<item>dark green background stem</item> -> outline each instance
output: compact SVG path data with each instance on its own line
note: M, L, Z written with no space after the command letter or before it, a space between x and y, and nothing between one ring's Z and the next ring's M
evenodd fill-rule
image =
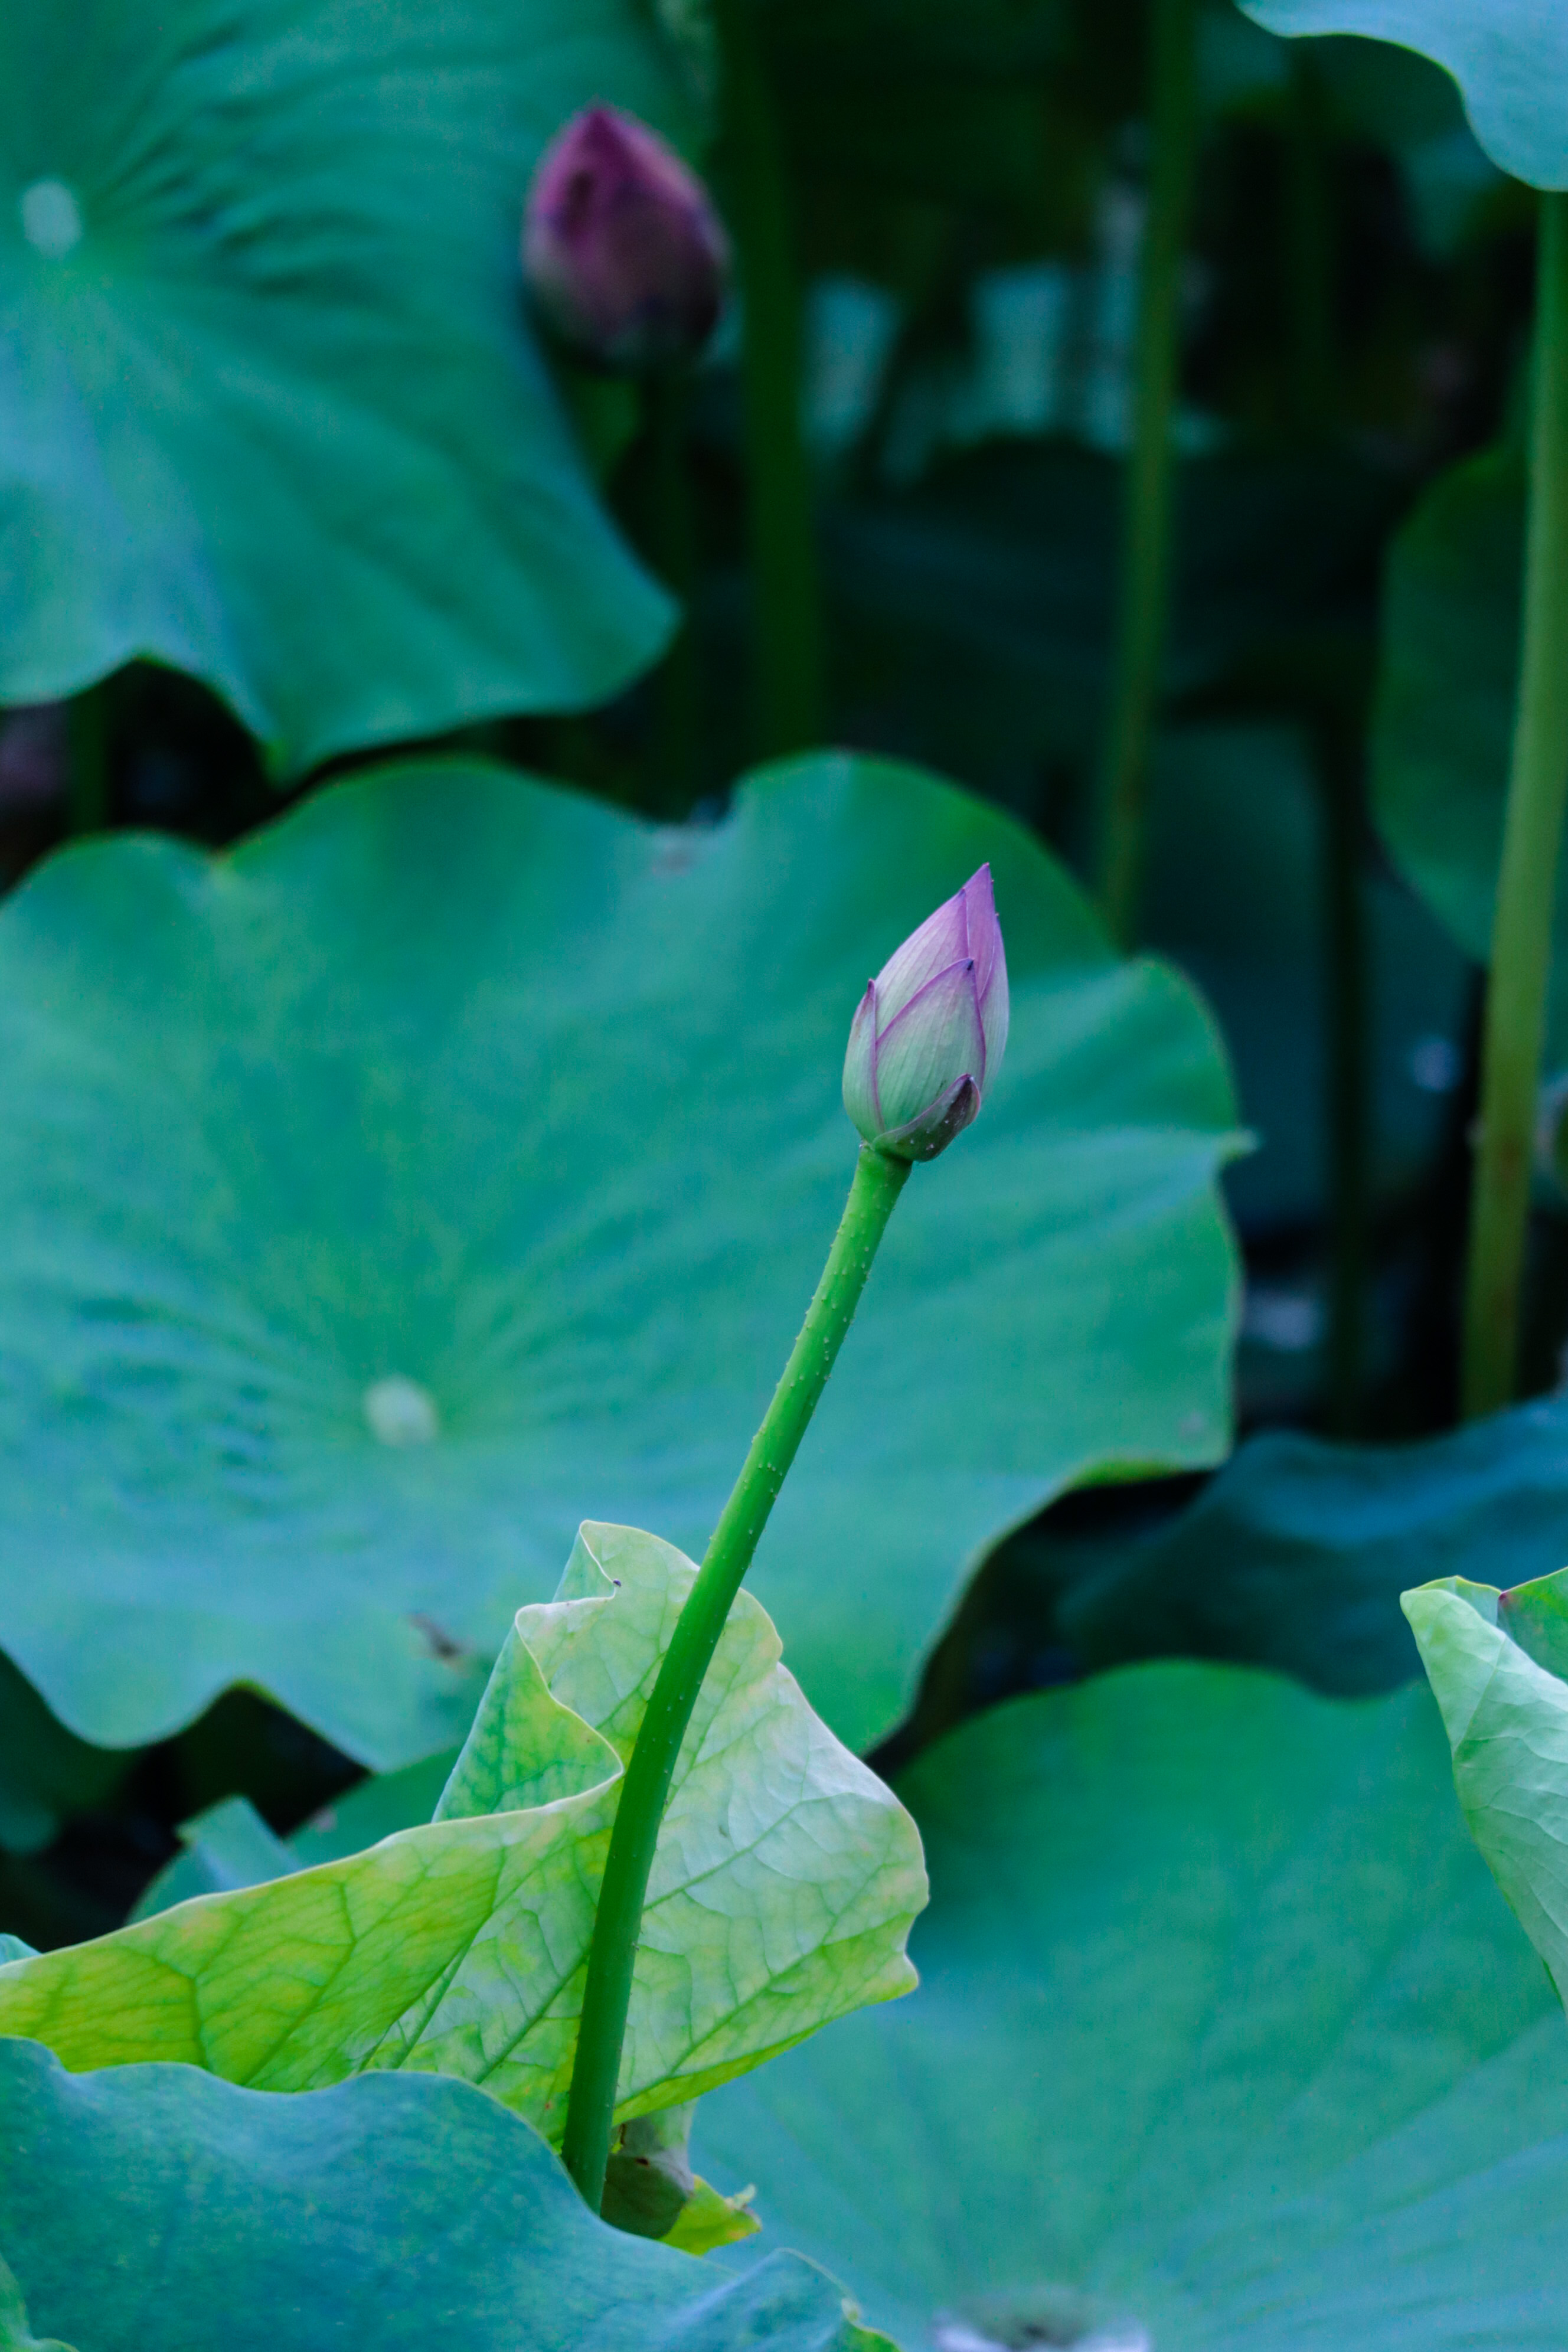
M756 0L716 0L715 23L720 50L723 141L742 308L742 368L759 741L764 757L794 751L821 740L823 636L811 475L801 430L801 303L783 136L762 43Z
M1150 117L1152 147L1148 208L1141 270L1132 449L1126 472L1123 539L1108 729L1101 767L1098 856L1100 901L1112 937L1123 947L1132 944L1142 888L1150 754L1163 660L1168 601L1173 484L1172 427L1178 384L1182 267L1191 206L1196 145L1195 0L1150 0Z
M691 606L697 574L696 537L688 451L689 384L684 370L657 373L646 385L645 404L649 461L649 555L656 572L682 605L682 621L657 678L653 759L656 804L670 814L683 814L699 795L701 700L697 640Z
M1330 1152L1330 1278L1327 1401L1329 1427L1341 1437L1358 1433L1364 1373L1367 1283L1370 1269L1369 1213L1371 1003L1363 831L1363 782L1359 735L1331 719L1317 727L1317 766L1322 809L1323 972L1325 981L1326 1118Z
M1483 1037L1479 1138L1473 1191L1462 1402L1468 1418L1502 1408L1515 1393L1534 1132L1560 855L1568 794L1568 194L1542 197L1521 664Z
M1286 138L1286 265L1281 284L1286 302L1292 424L1303 440L1321 440L1331 431L1335 406L1335 247L1331 138L1323 77L1310 41L1296 40L1287 45L1290 64Z
M110 815L106 687L100 682L73 696L68 707L68 728L69 763L68 797L70 831L74 837L105 830Z
M862 1146L846 1208L801 1331L674 1630L629 1761L619 1801L595 1922L563 2149L564 2164L593 2211L601 2210L638 1934L651 1865L675 1765L702 1681L774 1501L826 1385L910 1165Z

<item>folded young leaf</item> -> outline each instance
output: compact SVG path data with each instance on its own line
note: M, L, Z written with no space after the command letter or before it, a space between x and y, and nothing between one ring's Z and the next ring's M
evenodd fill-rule
M633 2119L620 2127L610 2154L601 2210L604 2218L623 2231L653 2239L697 2256L757 2234L762 2225L751 2209L755 2190L751 2186L726 2197L693 2171L689 2158L689 2142L696 2101Z
M397 1833L367 1851L259 1885L198 1897L97 1941L0 1969L0 2031L46 2042L72 2070L173 2058L261 2089L306 2090L366 2069L416 2068L479 2083L554 2138L563 2126L588 1943L621 1778L667 1641L696 1570L673 1548L636 1530L588 1525L582 1529L555 1601L521 1610L432 1825ZM918 1832L891 1793L816 1718L780 1659L778 1636L759 1603L743 1592L733 1609L685 1740L649 1885L616 2111L621 2120L690 2099L862 2003L896 1997L915 1982L903 1945L926 1891Z
M1561 1997L1568 2004L1568 1570L1503 1592L1455 1576L1407 1591L1402 1600L1447 1731L1459 1802L1478 1846L1545 1965Z

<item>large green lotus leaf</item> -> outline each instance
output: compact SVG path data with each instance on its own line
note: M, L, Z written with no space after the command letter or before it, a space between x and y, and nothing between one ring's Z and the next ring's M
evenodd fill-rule
M1449 1736L1457 1791L1476 1842L1563 1995L1568 2002L1568 1570L1505 1591L1458 1577L1440 1580L1406 1593L1404 1604Z
M1402 1446L1341 1446L1296 1433L1271 1432L1247 1442L1190 1505L1152 1528L1097 1537L1046 1524L1016 1538L1005 1558L1012 1591L997 1598L1039 1644L1057 1643L1089 1673L1149 1656L1181 1654L1272 1666L1331 1695L1352 1696L1394 1688L1420 1672L1418 1655L1400 1607L1402 1594L1431 1571L1479 1579L1500 1574L1516 1585L1544 1576L1568 1557L1568 1401L1554 1396L1510 1410L1431 1441Z
M298 2098L242 2090L184 2066L157 2064L73 2077L36 2044L12 2040L0 2046L0 2347L17 2352L55 2336L79 2352L180 2352L221 2344L226 2352L873 2352L876 2342L849 2317L841 2290L806 2262L783 2252L738 2278L609 2227L592 2216L542 2140L492 2100L458 2082L372 2076Z
M1557 0L1238 0L1246 15L1281 36L1355 34L1412 48L1432 58L1452 74L1461 89L1471 125L1483 148L1501 168L1542 188L1568 189L1568 17Z
M585 707L613 693L658 653L669 607L609 526L523 314L515 250L524 192L541 146L574 107L608 98L672 127L673 90L652 28L625 0L173 0L152 24L136 0L8 0L0 40L0 703L64 694L142 655L192 671L225 696L285 772L346 747L435 731L491 712Z
M262 2089L304 2091L370 2068L439 2071L479 2084L554 2138L563 2126L589 1939L620 1779L676 1617L696 1571L674 1549L633 1529L584 1527L554 1601L521 1610L431 1826L398 1832L362 1853L262 1884L195 1898L108 1937L0 1968L0 2030L44 2041L72 2068L174 2059ZM811 1714L762 1606L743 1593L731 1612L686 1737L648 1885L616 2106L622 2119L686 2101L861 2002L898 1997L914 1982L903 1944L926 1892L918 1836L901 1805Z
M1563 2216L1568 2206L1568 2033L1539 1965L1488 1878L1455 1807L1441 1725L1423 1686L1373 1701L1330 1701L1258 1671L1161 1663L999 1706L927 1751L900 1784L926 1836L934 1891L915 1946L922 1988L899 2012L851 2021L702 2105L698 2161L757 2183L763 2248L785 2243L835 2263L871 2320L934 2352L1093 2341L1160 2352L1557 2352L1568 2336Z
M981 1120L902 1199L835 1376L763 1541L753 1578L816 1706L858 1747L898 1717L927 1641L974 1554L1064 1486L1113 1468L1210 1463L1226 1448L1235 1259L1215 1184L1233 1108L1215 1032L1188 987L1154 962L1118 963L1062 870L1010 820L914 770L820 755L757 779L720 825L665 832L502 771L452 763L404 767L334 787L218 860L168 841L121 837L58 856L0 909L0 1641L75 1731L112 1745L161 1736L234 1682L256 1683L353 1755L387 1769L458 1741L518 1601L548 1594L585 1509L703 1548L793 1340L842 1205L856 1147L838 1098L844 1039L867 973L985 857L993 863L1013 979L1013 1037Z

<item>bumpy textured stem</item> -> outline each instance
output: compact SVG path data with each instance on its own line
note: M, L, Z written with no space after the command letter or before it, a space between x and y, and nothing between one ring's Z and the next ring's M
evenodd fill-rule
M1172 423L1177 389L1182 263L1191 204L1196 140L1195 0L1150 0L1150 118L1152 146L1147 223L1142 263L1136 360L1134 439L1126 479L1122 560L1108 734L1101 774L1099 856L1100 899L1108 925L1120 945L1131 945L1142 881L1149 760L1165 641L1172 508Z
M811 480L800 419L802 372L799 289L782 134L762 46L756 0L718 0L713 16L719 41L723 121L743 310L742 383L746 436L756 678L762 751L769 757L803 748L821 738L823 633Z
M615 1822L594 1930L563 2149L565 2165L592 2210L601 2207L639 1927L657 1840L677 1759L700 1686L743 1577L848 1329L892 1208L910 1173L910 1164L862 1147L847 1205L805 1322L671 1637L628 1765Z
M1568 795L1568 194L1542 197L1521 669L1493 933L1482 1057L1480 1133L1473 1192L1465 1342L1464 1410L1470 1418L1500 1408L1514 1395L1539 1070L1542 1047L1558 867Z

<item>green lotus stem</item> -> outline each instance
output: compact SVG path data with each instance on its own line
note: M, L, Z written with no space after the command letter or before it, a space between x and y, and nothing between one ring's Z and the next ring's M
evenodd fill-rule
M1348 1437L1357 1433L1364 1369L1368 1246L1369 1146L1369 977L1363 866L1363 791L1359 740L1342 719L1325 716L1316 730L1317 766L1323 807L1322 827L1327 1108L1331 1160L1328 1423L1334 1435Z
M1191 206L1196 145L1195 0L1150 0L1150 113L1152 147L1136 349L1134 436L1126 479L1122 559L1108 730L1100 786L1099 884L1102 911L1114 939L1125 948L1132 943L1142 882L1150 756L1166 635L1173 493L1172 424L1177 392L1182 264Z
M749 520L760 743L764 757L796 751L821 739L823 635L811 478L800 420L802 370L799 291L783 139L760 35L756 0L716 0L715 23L720 52L723 126L743 312L742 383L749 481Z
M700 1686L768 1517L828 1379L910 1163L862 1145L844 1213L821 1278L782 1377L714 1532L664 1657L623 1783L595 1916L563 2147L566 2168L593 2211L601 2210L639 1928L655 1849L677 1759Z
M110 806L105 684L100 682L71 698L68 714L69 828L73 837L103 831L109 823Z
M1322 75L1310 41L1289 42L1290 76L1287 121L1286 167L1288 264L1284 275L1290 367L1290 405L1295 425L1305 440L1322 440L1331 428L1334 412L1334 220L1327 105Z
M1512 1400L1517 1374L1521 1291L1526 1244L1538 1080L1542 1048L1559 860L1568 794L1568 194L1548 193L1542 196L1521 676L1493 931L1482 1050L1480 1129L1472 1202L1463 1372L1463 1408L1468 1418L1500 1409Z
M650 551L655 570L684 609L679 629L658 675L653 763L658 805L672 814L683 813L697 796L700 736L700 682L691 605L697 568L694 521L687 446L689 385L685 370L668 369L653 373L647 385L646 401L651 478Z

